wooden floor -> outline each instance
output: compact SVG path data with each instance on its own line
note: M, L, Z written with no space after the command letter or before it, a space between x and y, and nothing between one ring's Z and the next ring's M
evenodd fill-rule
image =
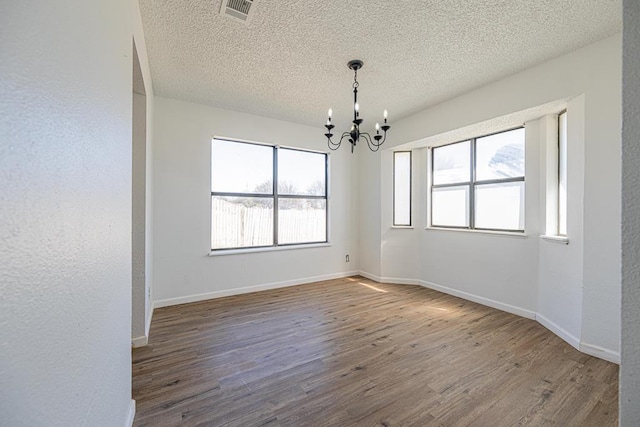
M534 321L416 286L379 284L360 277L353 277L158 309L154 313L148 346L133 350L133 396L137 404L135 426L407 426L617 426L618 366L580 353Z

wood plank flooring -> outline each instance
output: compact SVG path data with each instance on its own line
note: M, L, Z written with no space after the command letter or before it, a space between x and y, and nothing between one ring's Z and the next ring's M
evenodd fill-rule
M154 313L148 347L133 349L133 396L137 404L134 426L515 426L616 426L618 413L618 365L580 353L536 322L417 286L379 284L360 277L353 277L158 309Z

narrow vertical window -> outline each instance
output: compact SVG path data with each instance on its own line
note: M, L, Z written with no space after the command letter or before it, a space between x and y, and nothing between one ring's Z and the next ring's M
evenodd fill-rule
M558 235L567 236L567 115L566 111L559 115L558 124L558 145L559 143L558 152L558 225Z
M401 152L394 152L394 168L393 217L393 226L411 226L411 151L403 151Z

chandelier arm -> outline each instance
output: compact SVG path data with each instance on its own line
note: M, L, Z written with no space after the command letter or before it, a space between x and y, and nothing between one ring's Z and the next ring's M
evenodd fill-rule
M339 149L341 142L335 143L332 141L330 137L328 137L327 142L328 142L328 146L330 150L334 151L338 149Z
M377 144L378 146L383 145L386 140L387 132L388 131L384 130L382 139Z
M331 136L328 135L330 134L325 134L326 137L327 135L327 141L329 149L333 150L333 151L337 150L340 146L340 142L336 143L335 143L331 140Z
M366 141L368 148L372 151L374 151L374 147L375 147L372 143L372 141L370 135L366 132L362 132L360 135L360 137Z
M340 140L339 144L341 144L343 139L348 137L350 136L350 132L343 132L343 133Z
M336 144L332 143L334 142L329 141L328 146L329 149L333 151L335 151L339 149L340 145L340 143Z
M331 141L331 137L327 136L327 140L329 149L336 151L340 147L342 142L345 137L349 136L349 132L343 132L342 136L338 142Z
M360 136L366 141L369 148L372 152L376 152L379 150L380 146L383 143L378 143L373 140L369 133L363 132L365 133L360 133Z

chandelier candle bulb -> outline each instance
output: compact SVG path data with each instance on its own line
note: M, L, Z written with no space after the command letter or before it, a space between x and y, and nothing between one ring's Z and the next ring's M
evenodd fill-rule
M358 116L360 108L357 95L358 95L359 82L357 80L357 74L364 64L361 60L352 60L347 64L349 69L354 70L353 95L353 118L351 128L349 132L343 132L338 143L331 140L333 135L331 131L335 126L331 124L332 109L329 109L327 123L325 126L327 130L326 136L328 147L332 150L337 150L345 138L351 145L352 154L356 145L360 140L364 140L371 151L378 151L380 147L386 140L387 132L391 127L387 124L387 110L384 110L384 122L382 126L376 122L376 135L371 135L366 132L360 132L360 126L364 120ZM379 134L381 129L384 135Z
M388 117L388 113L386 109L385 109L383 113L383 117L384 117L386 123Z
M329 108L328 111L328 116L329 120L331 120L332 114L332 108Z

